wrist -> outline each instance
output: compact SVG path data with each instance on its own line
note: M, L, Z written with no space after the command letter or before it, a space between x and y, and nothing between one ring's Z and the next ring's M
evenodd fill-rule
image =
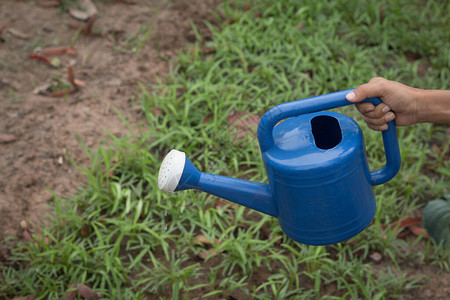
M428 113L429 115L428 109L429 109L427 97L427 90L419 89L414 89L416 90L414 94L415 110L415 114L414 112L415 118L415 123L425 123L427 119Z
M416 111L416 121L419 123L435 123L450 124L450 91L442 90L417 90Z

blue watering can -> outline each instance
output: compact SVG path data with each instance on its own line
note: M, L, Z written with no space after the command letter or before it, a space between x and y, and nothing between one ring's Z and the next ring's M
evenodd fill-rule
M345 95L353 90L348 90L281 104L271 109L262 117L257 131L261 152L268 178L269 184L260 183L200 172L188 159L183 152L172 150L165 158L160 169L158 179L158 187L167 192L179 191L189 189L197 189L248 207L277 218L284 233L291 238L299 242L312 245L324 245L337 243L357 235L369 225L375 215L376 203L372 186L382 184L393 178L400 168L401 161L394 120L388 123L389 129L382 133L386 158L386 164L381 170L369 172L363 135L360 128L354 120L342 114L323 111L352 104L345 99ZM382 101L378 98L367 98L365 102L369 101L376 105Z

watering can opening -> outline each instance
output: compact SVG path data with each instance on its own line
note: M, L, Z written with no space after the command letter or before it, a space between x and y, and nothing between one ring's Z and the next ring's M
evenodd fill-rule
M326 150L336 147L340 143L342 139L342 135L341 128L337 119L333 117L325 115L321 115L315 117L311 119L311 123L312 133L314 138L315 144L319 149Z

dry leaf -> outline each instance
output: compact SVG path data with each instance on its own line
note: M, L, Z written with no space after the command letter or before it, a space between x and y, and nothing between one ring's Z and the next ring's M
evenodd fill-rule
M49 84L45 84L37 87L33 90L33 94L39 95L38 94L47 96L48 95L50 94L51 90L51 85Z
M43 7L41 8L46 8L57 7L61 5L60 1L56 0L46 0L48 1L43 1L38 4L38 6Z
M78 284L77 287L77 289L80 295L84 298L89 300L90 299L99 299L101 298L101 294L97 292L95 292L89 287L83 284Z
M227 118L227 121L232 124L237 126L238 128L247 129L252 129L258 126L259 123L261 119L262 118L257 115L255 115L249 112L248 112L231 111Z
M93 25L97 18L97 15L95 14L91 16L90 16L82 30L82 33L87 36L90 35L91 35Z
M38 60L46 63L51 65L51 60L48 58L44 56L36 54L34 54L28 57L31 59Z
M9 28L8 31L10 33L13 35L22 39L28 39L32 36L31 35L24 33L18 30L13 28Z
M221 244L221 243L216 237L214 241L215 242L211 242L205 235L199 235L194 238L194 243L200 243L208 245L217 244Z
M66 89L58 91L52 93L51 96L52 97L56 98L63 97L76 91L78 89L74 88L69 88L67 89Z
M4 134L6 135L0 135L0 144L5 143L10 143L16 141L16 137L14 135L10 135Z
M410 227L414 225L419 224L422 222L422 217L418 217L414 218L410 217L405 217L389 225L385 225L381 227L383 232L385 228L389 226L392 230L396 230L398 239L399 238L403 238L409 235L410 231ZM382 238L386 239L387 237L385 236Z
M261 117L253 114L249 112L245 112L231 111L227 118L228 122L232 124L229 128L230 131L234 132L235 128L237 128L235 135L234 144L236 145L240 144L240 141L248 136L248 135L255 136L257 127L260 121Z
M84 81L77 79L74 80L75 84L79 87L83 87L87 85L86 84Z
M69 12L71 16L77 19L84 21L88 20L92 16L97 14L97 9L95 5L90 1L92 0L79 0L79 5L84 9L83 11L72 8L69 8Z
M59 300L72 300L76 298L78 294L78 290L72 290L68 292L67 295L65 295L59 298Z
M76 54L76 50L71 47L54 47L52 48L43 49L39 54L43 56L64 55L63 54L73 55Z
M68 65L68 77L69 81L76 90L78 87L75 81L74 72L72 65Z
M215 256L219 253L223 252L223 250L221 249L217 251L214 249L210 249L205 251L201 251L198 253L198 257L199 257L205 260L209 255L214 256Z
M429 238L429 236L427 232L426 232L424 228L416 226L412 226L409 228L412 233L417 236L421 235L424 231L425 232L424 237L425 238Z
M208 257L209 251L200 251L198 254L198 256L204 260Z

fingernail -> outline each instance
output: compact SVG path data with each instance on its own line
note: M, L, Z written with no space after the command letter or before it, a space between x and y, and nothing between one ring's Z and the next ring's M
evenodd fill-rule
M347 100L353 100L356 96L354 92L351 92L347 94L346 97Z
M381 132L382 131L384 131L388 129L388 125L386 124L380 127Z
M375 108L375 107L371 105L372 106L368 106L365 111L366 112L370 112L374 110Z
M395 117L394 113L390 112L385 116L385 120L388 122L389 122L395 119Z
M383 107L382 112L385 113L386 113L391 110L389 106L388 107L387 105Z

